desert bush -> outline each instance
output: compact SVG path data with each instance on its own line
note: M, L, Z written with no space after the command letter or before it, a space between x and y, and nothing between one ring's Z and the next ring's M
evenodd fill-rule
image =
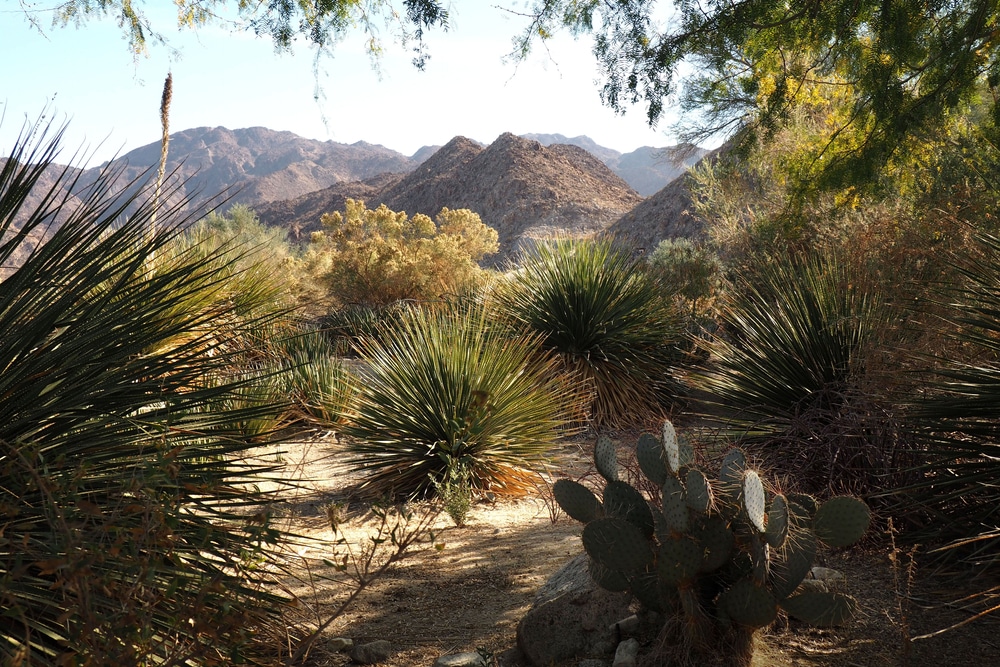
M465 283L477 280L483 272L476 262L498 250L496 231L482 223L478 215L466 209L452 210L445 208L434 219L420 213L408 218L405 212L393 212L384 205L374 210L366 209L364 202L347 199L345 213L336 212L322 216L323 231L313 234L305 260L319 280L328 286L333 297L341 304L387 305L397 301L434 299L457 290Z
M554 354L574 385L586 389L589 416L597 426L623 425L661 417L678 402L681 387L673 375L684 356L680 321L672 302L633 258L607 241L579 241L563 239L540 244L497 290L498 305L516 325L538 334L545 349Z
M892 328L894 315L875 288L854 279L851 269L833 256L797 260L779 256L753 274L753 281L737 279L720 307L720 329L712 344L713 362L698 377L698 384L711 395L711 413L720 414L725 433L762 456L765 464L777 474L787 474L813 492L845 492L867 495L885 488L906 466L909 443L888 397L878 392L879 379L886 370L880 358L883 334Z
M245 325L269 316L254 301L266 288L220 298L228 275L217 251L202 255L175 247L186 220L171 206L149 203L149 189L129 188L130 194L114 196L115 167L106 168L93 184L83 187L73 169L52 165L58 146L30 128L0 167L0 261L21 257L0 283L0 490L0 662L7 664L186 664L240 660L253 649L255 633L267 628L284 601L262 587L273 546L282 536L269 522L264 497L251 486L263 469L235 459L247 448L242 435L224 426L236 420L273 411L270 405L222 413L204 409L238 390L238 384L215 381L231 372L234 357L247 340L239 334ZM43 244L25 247L25 241L54 221ZM61 186L76 187L80 204L59 195ZM58 172L53 185L43 187L39 180L46 170Z
M400 321L405 312L417 304L407 301L399 301L384 305L349 304L327 313L319 321L319 326L331 341L337 353L344 356L355 355L358 341L364 338L378 337L383 332L392 329L394 325Z
M499 494L521 493L531 488L537 470L545 461L547 451L562 435L565 390L556 377L552 362L541 359L536 335L513 336L490 320L485 307L466 309L413 310L404 314L399 324L376 338L362 338L358 351L369 366L352 421L343 430L352 437L348 446L352 467L369 475L363 487L376 494L431 495L439 484L447 484L449 470L464 470L473 493L487 490Z
M704 246L686 238L674 238L661 241L647 259L651 272L668 291L677 295L687 302L694 311L702 300L712 299L718 288L722 272L721 262L716 254Z

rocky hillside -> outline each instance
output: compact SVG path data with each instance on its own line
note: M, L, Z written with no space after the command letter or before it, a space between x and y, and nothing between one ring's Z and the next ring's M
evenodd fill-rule
M417 169L376 192L367 189L364 199L370 208L385 204L394 210L435 215L444 207L470 209L478 213L484 222L498 231L501 251L491 259L494 264L499 264L515 255L520 247L531 239L556 235L583 235L602 231L642 201L641 197L599 160L581 148L569 145L543 146L538 142L505 133L487 148L463 137L457 137L440 149ZM300 238L309 226L319 221L315 216L310 220L281 215L276 205L258 208L261 219L270 224L299 230ZM342 207L345 187L338 185L308 197L311 210L332 211ZM296 207L288 206L283 209L287 215ZM306 210L305 197L300 204L300 210Z
M705 237L704 223L693 211L691 190L691 180L688 174L676 179L652 196L647 198L633 209L626 213L607 229L605 233L610 235L639 252L652 252L660 241L668 238L685 237L700 239ZM715 160L721 152L728 149L724 146L703 155L702 160Z
M361 181L386 172L410 172L419 162L384 147L361 142L349 145L335 142L305 139L291 132L271 130L259 127L235 130L202 127L171 134L168 156L168 171L173 171L178 182L185 182L181 190L189 195L197 191L204 196L225 192L233 203L241 202L253 205L278 200L287 200L325 188L337 182ZM129 163L123 177L134 179L159 161L160 143L155 142L125 154L120 159Z
M707 152L703 149L689 145L654 148L649 146L641 147L629 153L622 153L599 145L587 136L580 136L569 138L559 134L530 134L521 136L537 141L546 146L554 144L568 144L581 147L597 157L641 195L648 196L656 193L682 174Z

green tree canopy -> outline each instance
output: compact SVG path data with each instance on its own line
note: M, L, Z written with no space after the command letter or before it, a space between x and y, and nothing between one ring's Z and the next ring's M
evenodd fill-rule
M301 40L323 50L333 45L348 31L359 28L370 35L369 49L376 54L381 48L377 27L380 21L398 29L398 37L404 44L412 40L416 41L414 64L422 69L427 59L423 41L423 30L435 27L448 28L448 12L438 0L402 0L400 8L391 0L271 0L267 2L252 0L175 0L178 27L195 28L213 23L228 22L235 15L239 25L252 30L258 35L271 38L278 50L288 50L294 41ZM29 19L37 23L39 16L51 12L55 25L81 25L94 18L114 18L129 40L130 49L137 55L146 51L148 41L166 42L159 29L150 19L146 8L154 3L143 0L65 0L54 7L39 9L30 4L21 3Z
M992 91L1000 81L998 3L994 0L771 0L676 0L669 16L655 0L630 0L612 3L593 0L536 0L533 23L520 39L522 50L560 28L594 33L594 52L604 70L603 101L620 112L626 104L644 102L651 124L661 117L665 103L678 93L683 109L698 113L687 139L744 129L767 136L781 126L800 102L809 96L849 96L849 110L818 155L834 150L836 159L826 158L825 179L836 185L867 182L910 139L933 127L986 90ZM686 62L694 66L695 75L680 77L678 68ZM991 114L1000 118L999 97L992 95Z

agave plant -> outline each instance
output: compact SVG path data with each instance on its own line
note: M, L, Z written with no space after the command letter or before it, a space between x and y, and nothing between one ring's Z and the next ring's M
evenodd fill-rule
M448 485L452 471L461 470L473 491L489 491L500 494L516 494L532 489L537 469L545 463L547 452L563 433L566 390L553 373L552 362L539 358L537 335L512 337L490 320L484 307L462 309L414 310L405 313L398 324L381 332L377 339L363 338L358 352L369 365L353 419L344 429L352 438L348 446L353 467L370 475L364 485L374 492L401 495L432 495L437 488Z
M681 387L672 375L683 358L680 321L670 302L639 263L607 241L583 241L565 239L539 244L513 274L509 284L499 289L499 302L516 324L541 336L543 346L554 354L575 384L589 388L589 410L592 421L599 426L613 426L645 421L664 415L678 399Z
M902 428L885 398L871 392L870 360L883 332L891 328L894 316L876 289L867 287L836 257L793 258L776 256L750 279L738 279L721 307L721 326L712 346L714 361L698 379L711 398L711 413L723 415L724 429L763 456L766 465L777 473L790 473L810 491L863 494L886 488L888 476L906 467L908 446Z
M280 609L282 600L260 587L270 548L282 535L269 524L262 497L251 485L262 470L235 458L247 445L232 423L274 412L272 404L234 411L211 410L240 386L217 378L229 376L234 354L244 343L239 334L254 308L248 291L239 304L227 296L224 256L171 250L186 221L176 207L150 203L148 190L131 183L119 196L113 167L85 187L75 169L53 165L58 143L30 127L0 167L0 262L6 267L0 286L0 559L0 661L4 664L191 664L235 659L251 645L253 636Z

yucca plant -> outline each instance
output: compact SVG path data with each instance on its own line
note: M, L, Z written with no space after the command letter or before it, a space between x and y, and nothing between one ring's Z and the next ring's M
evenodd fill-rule
M294 404L293 417L327 426L339 424L346 420L358 388L358 381L335 356L335 349L325 334L321 330L306 329L272 342L281 371L280 384L282 392Z
M622 426L661 417L675 405L681 392L673 374L683 359L681 324L672 304L638 262L606 240L578 240L562 239L538 244L524 259L521 266L512 272L509 283L498 288L500 306L517 325L541 336L542 345L556 357L575 385L587 387L590 418L598 426Z
M149 189L126 183L129 194L117 195L114 166L84 187L76 170L54 165L58 142L29 127L0 168L0 261L6 269L0 285L0 649L0 664L183 665L240 660L283 602L261 586L271 549L282 534L269 524L264 498L251 485L264 470L236 459L247 447L233 422L274 412L272 404L236 411L208 410L238 389L239 383L217 381L229 375L247 313L262 311L226 297L228 276L220 255L170 251L186 221L174 206L151 204ZM51 186L41 186L42 175L54 175ZM159 229L149 227L157 212ZM64 194L74 190L79 203ZM160 201L175 200L168 191Z
M780 255L754 272L752 280L738 276L721 306L721 328L712 345L713 363L697 380L710 396L710 413L723 416L722 423L728 435L738 437L743 445L764 457L766 465L777 473L792 474L808 491L867 495L890 484L887 475L903 470L908 450L903 431L887 399L871 391L874 385L871 364L882 334L892 327L893 314L876 289L868 287L846 264L837 261L836 256L799 258Z
M407 312L399 323L373 339L363 338L358 346L360 355L369 365L353 419L343 430L352 437L348 446L354 468L369 474L364 486L375 493L411 496L432 495L438 486L450 483L449 471L462 470L473 492L488 491L499 494L517 494L533 488L533 482L550 449L563 434L566 389L557 378L551 363L538 356L538 336L512 336L491 321L484 307L460 309L414 310Z
M939 554L995 566L1000 560L1000 490L997 486L1000 470L1000 356L1000 237L980 233L975 254L957 264L965 283L949 290L945 299L950 307L950 317L942 322L943 333L951 344L934 361L938 369L929 376L923 400L914 401L912 422L920 428L923 477L919 483L898 490L902 511L924 518L925 527L911 534L915 540L947 545Z

